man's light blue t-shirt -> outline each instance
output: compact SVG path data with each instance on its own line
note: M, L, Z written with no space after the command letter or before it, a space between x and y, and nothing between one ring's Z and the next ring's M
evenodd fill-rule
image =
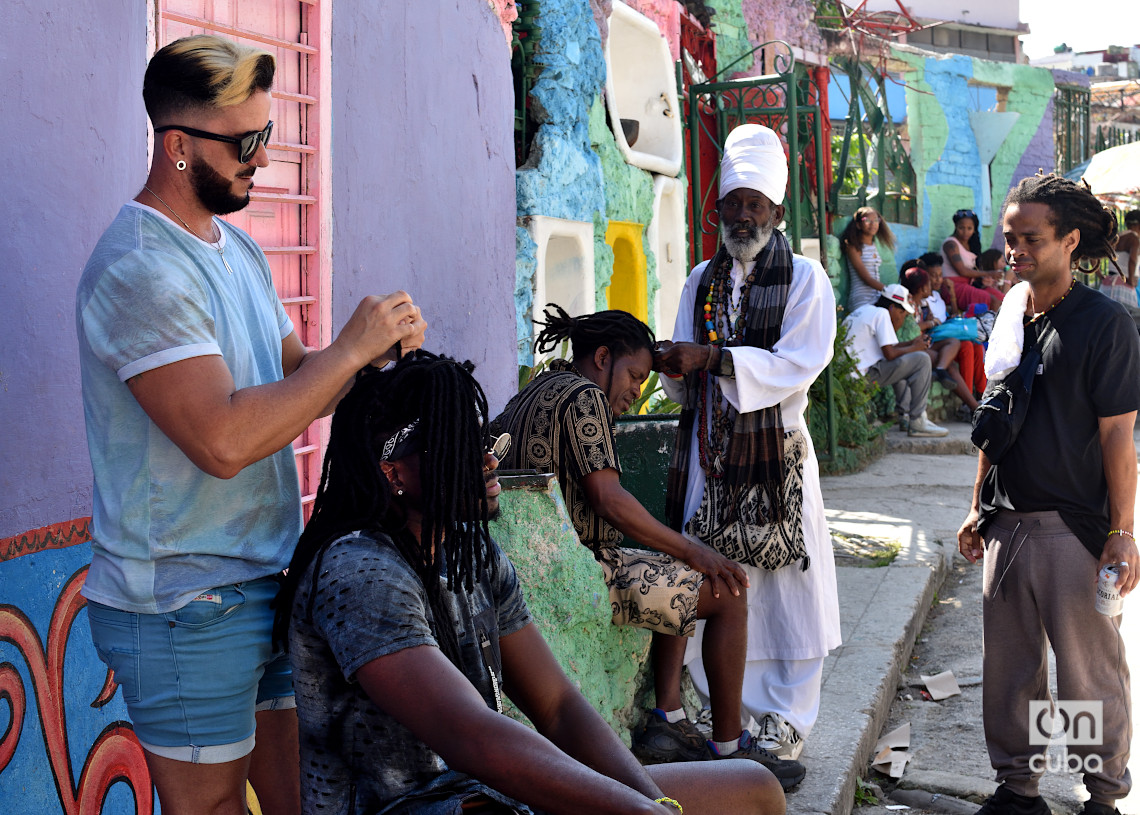
M76 312L87 437L94 475L92 563L82 593L89 599L126 611L161 613L179 608L207 588L268 576L287 567L301 528L300 498L294 454L290 446L245 468L234 478L222 481L203 472L147 417L125 382L146 371L198 356L221 355L240 389L282 380L282 342L294 329L277 296L265 255L246 233L216 218L231 275L215 247L195 237L154 210L131 201L122 208L93 251L78 286Z

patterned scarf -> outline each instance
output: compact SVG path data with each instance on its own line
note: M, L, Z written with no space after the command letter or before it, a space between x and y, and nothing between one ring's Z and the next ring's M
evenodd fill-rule
M666 518L672 528L682 530L685 497L688 480L692 434L700 410L701 378L706 378L712 400L722 400L725 407L724 420L732 423L732 430L724 456L724 479L730 495L738 497L742 491L757 485L768 496L774 515L770 522L781 523L785 516L782 485L785 477L783 449L784 433L779 405L743 414L737 413L722 395L716 378L700 370L685 376L685 393L676 442L669 470L666 497ZM728 346L741 345L771 350L780 336L792 278L792 253L786 238L779 230L774 230L772 238L756 258L755 281L749 293L742 336ZM695 343L708 344L703 308L716 274L730 274L733 259L723 245L703 271L695 299L693 323ZM709 451L710 461L717 451Z

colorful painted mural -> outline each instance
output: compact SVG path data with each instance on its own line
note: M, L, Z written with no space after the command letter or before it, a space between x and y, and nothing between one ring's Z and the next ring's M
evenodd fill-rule
M1054 85L1051 71L1026 65L992 62L964 56L943 56L896 47L891 54L905 67L900 76L906 87L906 120L918 189L922 191L922 214L917 227L892 226L899 240L898 256L905 259L939 247L952 230L951 214L962 207L979 212L983 245L991 245L995 238L995 224L1008 189L1027 173L1022 165L1028 149L1042 131L1051 135L1052 119L1048 116ZM1051 170L1051 159L1042 166Z
M984 247L1001 245L998 222L1005 195L1019 180L1040 170L1052 170L1054 74L1047 69L957 55L938 55L912 47L892 47L885 69L904 90L905 110L890 110L907 136L920 209L917 225L890 223L897 242L891 262L884 255L884 281L897 271L897 264L928 251L937 250L953 230L952 213L963 208L977 211L981 222L980 236ZM838 236L849 219L835 219L829 241L832 252L838 253ZM842 270L829 269L840 303L846 290Z
M0 541L0 702L0 801L22 801L20 812L94 815L101 812L149 815L155 810L155 797L142 751L128 720L113 677L93 652L81 591L90 555L87 517L31 531Z
M519 363L531 363L532 324L538 290L550 291L548 265L529 225L537 216L593 224L593 257L580 259L578 269L590 268L595 292L594 309L625 303L663 337L671 332L677 298L687 272L687 230L683 217L654 215L664 182L685 175L676 67L684 29L705 32L697 15L712 19L716 53L703 54L707 69L733 62L726 76L745 76L772 68L751 53L762 43L779 37L789 43L799 59L824 64L822 37L810 23L813 5L805 0L713 0L685 5L671 0L543 0L536 20L544 35L534 60L542 68L531 94L531 110L538 127L529 156L517 172L516 299ZM633 247L637 274L625 273L626 262L615 256L613 222L640 225L640 239L621 243ZM675 126L675 144L662 125ZM588 141L581 140L581 125L586 124ZM656 255L666 253L664 264Z
M474 358L494 409L502 406L516 388L516 364L529 362L535 310L551 299L579 314L611 304L631 309L663 336L671 333L678 292L688 271L685 197L691 168L645 168L629 151L667 153L653 134L670 130L675 91L606 69L610 40L653 25L667 55L651 80L669 87L684 37L703 67L746 78L771 68L756 47L772 39L787 42L799 62L826 71L828 46L812 22L811 0L582 0L478 0L438 9L397 3L357 4L328 15L329 2L314 1L313 49L324 62L309 78L320 87L299 95L321 99L319 140L293 146L337 155L321 165L319 243L282 239L278 248L318 253L326 267L318 294L331 310L319 334L336 333L363 294L407 288L424 304L435 349ZM0 803L18 800L29 814L150 813L158 807L121 698L90 642L81 588L89 557L90 475L77 388L78 362L70 325L75 285L86 256L119 206L137 192L147 171L148 139L139 89L147 55L154 50L156 1L27 0L12 17L1 114L23 138L8 153L12 188L0 207L12 228L0 240L7 266L0 293L17 315L0 326L0 377L5 403L0 497ZM992 243L1001 200L1013 182L1053 163L1053 87L1081 80L1037 68L893 47L885 61L905 100L899 117L906 130L920 209L917 225L893 225L898 262L938 246L950 229L950 213L965 206L983 214L982 241ZM526 156L513 160L511 52L520 13L542 30L528 110L536 130ZM616 712L640 679L628 673L595 680ZM78 157L42 184L45 155ZM642 113L609 104L629 89L641 94ZM424 240L424 225L443 217L448 240ZM367 31L404 32L402 41L360 35ZM614 6L631 24L614 34ZM22 69L38 63L57 66L47 73ZM621 645L643 656L644 641ZM455 205L442 212L441 193ZM278 0L257 0L271 11Z

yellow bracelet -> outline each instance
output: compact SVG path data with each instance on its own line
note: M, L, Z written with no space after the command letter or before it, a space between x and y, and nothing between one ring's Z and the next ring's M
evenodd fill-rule
M678 811L679 815L683 815L683 808L679 802L672 798L665 796L655 799L655 803L668 805L673 807Z
M1127 531L1122 529L1113 529L1108 531L1108 538L1117 535L1127 537L1135 542L1136 539L1132 532Z

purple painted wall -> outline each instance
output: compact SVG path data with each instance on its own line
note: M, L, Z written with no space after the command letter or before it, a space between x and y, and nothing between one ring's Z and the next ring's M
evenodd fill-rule
M392 3L356 4L353 15L333 12L333 330L344 324L363 295L405 288L421 306L429 325L427 348L473 360L494 412L517 390L514 301L515 253L515 186L513 146L513 92L508 49L498 17L488 3L463 0L444 5Z
M1025 178L1036 174L1042 168L1047 172L1054 170L1056 160L1053 128L1055 119L1054 101L1050 99L1045 113L1035 134L1018 165L1012 180L1014 184ZM1073 85L1087 88L1090 84L1087 75L1061 70L1052 70L1055 85ZM994 234L994 246L1000 248L1002 241L1000 234Z
M88 254L121 205L141 187L146 175L147 129L140 89L146 58L146 3L142 0L108 3L98 0L16 0L5 4L5 44L0 54L0 118L6 129L3 165L4 195L0 197L0 258L0 302L5 302L7 318L0 322L0 496L0 538L44 525L89 514L91 477L83 425L74 321L74 290Z
M1023 179L1035 175L1039 170L1052 171L1055 163L1053 130L1054 126L1054 102L1051 98L1047 104L1046 111L1032 139L1025 150L1012 178L1012 184L1015 185ZM994 246L1000 248L1004 243L999 230L995 230Z

